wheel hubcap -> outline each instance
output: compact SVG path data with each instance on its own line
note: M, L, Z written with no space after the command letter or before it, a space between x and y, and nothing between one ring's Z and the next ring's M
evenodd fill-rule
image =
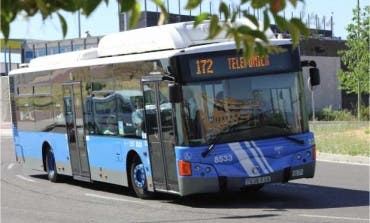
M146 181L145 174L144 166L141 162L141 164L136 165L134 169L134 174L133 174L135 185L140 188L144 188L145 186Z

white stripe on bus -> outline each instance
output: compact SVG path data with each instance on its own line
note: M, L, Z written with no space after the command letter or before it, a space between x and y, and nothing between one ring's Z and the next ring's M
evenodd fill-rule
M263 154L261 150L256 144L254 141L251 141L251 143L257 151L261 158L264 163L270 172L273 172L273 169L269 164Z
M264 174L268 174L269 172L266 167L265 165L259 157L260 157L256 152L254 148L253 149L249 142L244 142L244 143L252 154L254 159L256 160L259 166L262 170Z
M242 148L239 143L230 143L228 144L230 148L234 153L237 158L238 158L239 162L248 175L249 176L258 176L258 174L253 173L252 169L254 165L253 164L250 159L247 153Z

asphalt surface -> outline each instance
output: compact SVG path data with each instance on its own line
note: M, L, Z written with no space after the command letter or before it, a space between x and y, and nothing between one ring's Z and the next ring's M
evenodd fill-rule
M365 223L369 221L369 166L327 162L317 162L316 176L312 179L297 180L286 184L273 184L265 187L257 193L247 193L211 194L186 197L180 197L168 195L158 195L155 199L147 200L138 199L127 189L117 186L99 183L87 183L75 181L68 177L63 177L59 183L52 183L48 181L45 173L25 169L15 163L13 148L10 135L3 131L1 138L1 222L5 223L74 222L139 222L143 223L166 222L273 222L301 223L342 222L350 223L355 222Z

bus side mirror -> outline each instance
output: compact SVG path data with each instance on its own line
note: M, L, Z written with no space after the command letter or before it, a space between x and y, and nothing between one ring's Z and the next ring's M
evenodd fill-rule
M309 69L310 81L311 86L316 86L320 84L320 78L319 69L315 67L316 68L311 68Z
M174 83L169 85L169 99L170 103L178 103L182 101L182 97L181 88L178 84Z

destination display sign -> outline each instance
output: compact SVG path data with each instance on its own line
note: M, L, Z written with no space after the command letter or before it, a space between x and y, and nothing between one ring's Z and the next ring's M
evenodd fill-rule
M200 53L188 55L180 61L183 73L181 79L186 82L191 81L205 80L218 78L222 78L243 76L263 74L270 74L294 71L298 71L300 62L298 50L296 49L292 50L290 45L281 47L285 50L282 52L277 54L273 54L257 56L253 56L249 60L245 60L241 53L239 53L235 50L220 51L214 52Z

